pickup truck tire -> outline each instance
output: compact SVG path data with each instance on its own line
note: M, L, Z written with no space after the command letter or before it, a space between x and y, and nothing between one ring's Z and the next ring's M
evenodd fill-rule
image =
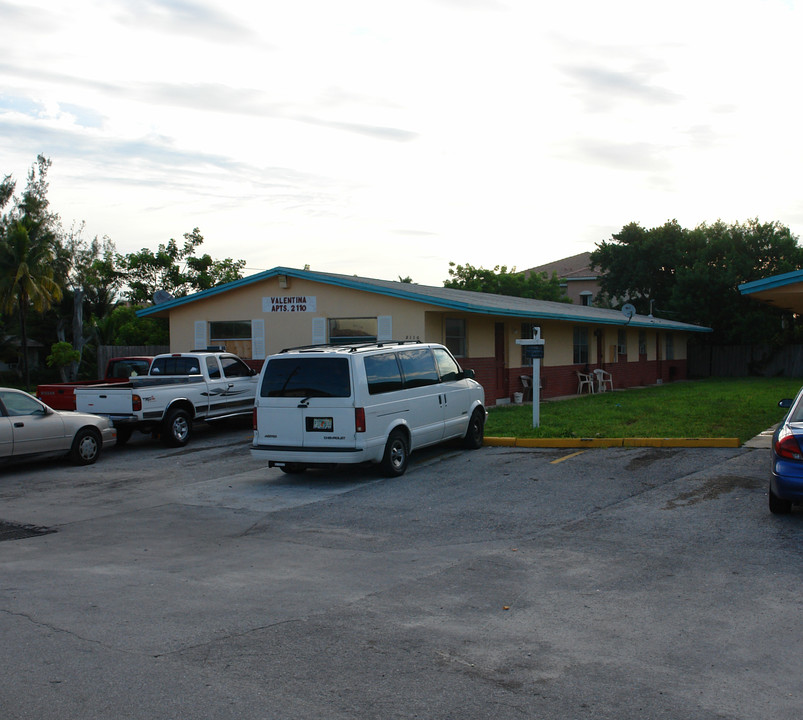
M165 444L172 447L180 447L186 445L189 441L192 434L192 421L189 414L185 409L177 408L169 411L163 425L162 438Z
M83 428L77 432L72 444L70 452L70 458L72 462L78 465L87 465L95 463L100 456L102 445L102 441L98 432L91 428Z
M133 432L132 428L126 427L124 428L118 428L117 431L116 445L121 446L125 445L131 437Z

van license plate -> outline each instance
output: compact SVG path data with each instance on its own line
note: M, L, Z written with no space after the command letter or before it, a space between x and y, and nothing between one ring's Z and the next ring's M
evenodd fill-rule
M333 418L329 417L313 417L308 419L308 430L318 432L331 432L333 429Z

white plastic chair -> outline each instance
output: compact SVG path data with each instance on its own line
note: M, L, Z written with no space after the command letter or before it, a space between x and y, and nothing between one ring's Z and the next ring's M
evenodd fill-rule
M578 378L578 385L577 394L582 394L585 387L589 393L593 394L595 391L592 375L576 371Z
M602 369L598 368L593 370L594 375L596 376L597 388L599 392L605 392L606 389L612 391L613 389L612 374Z

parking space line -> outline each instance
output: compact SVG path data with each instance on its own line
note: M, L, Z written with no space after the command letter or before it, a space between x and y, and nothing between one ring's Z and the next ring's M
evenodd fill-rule
M580 451L567 455L557 459L550 462L550 464L558 464L564 461L575 457L587 451L581 449Z

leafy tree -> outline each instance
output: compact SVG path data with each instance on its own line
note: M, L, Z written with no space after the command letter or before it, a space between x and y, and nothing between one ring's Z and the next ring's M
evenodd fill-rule
M469 264L460 265L450 262L448 271L451 279L444 281L444 287L518 297L565 302L571 302L560 285L559 279L555 273L548 279L545 274L517 272L514 266L509 272L507 266L495 266L492 270L481 267L477 268Z
M65 340L64 324L66 318L71 317L72 342L80 358L84 346L90 339L97 319L109 313L115 304L123 283L122 273L116 268L114 243L108 237L88 239L83 237L84 223L72 227L59 244L56 261L57 272L65 291L57 331L60 340ZM72 377L78 374L78 362L74 362L71 369ZM90 332L85 332L84 315L89 317Z
M58 367L63 383L67 381L67 368L77 364L81 358L81 353L77 350L68 342L56 342L51 347L51 353L47 356L46 361L47 365L51 367Z
M26 386L30 385L28 358L27 318L30 308L40 312L45 311L61 298L62 292L55 276L55 264L59 227L58 216L48 211L47 184L46 176L52 162L40 154L29 172L27 185L22 195L0 221L0 309L7 313L18 312L22 344L23 370ZM8 177L4 180L0 197L3 208L13 197L13 182Z
M729 225L719 221L710 225L702 224L692 230L685 229L673 220L658 228L646 229L635 223L627 225L609 241L602 241L591 255L591 262L603 272L601 280L602 302L614 306L631 301L643 315L651 311L657 315L712 327L711 343L756 343L780 340L783 312L744 297L738 291L738 284L803 268L803 250L788 228L776 222L762 223L754 219ZM792 318L788 317L785 324L792 326Z
M169 345L169 330L167 320L162 318L139 318L136 314L137 306L119 305L112 312L97 322L98 340L101 344L116 345Z
M176 297L184 296L192 292L204 290L242 277L245 261L232 259L214 260L207 254L197 258L194 253L204 241L199 229L195 228L192 232L184 234L185 243L181 248L173 238L166 244L160 244L156 252L143 248L139 252L117 256L117 264L120 270L126 274L127 290L125 294L133 303L142 304L150 303L156 290L164 290Z

